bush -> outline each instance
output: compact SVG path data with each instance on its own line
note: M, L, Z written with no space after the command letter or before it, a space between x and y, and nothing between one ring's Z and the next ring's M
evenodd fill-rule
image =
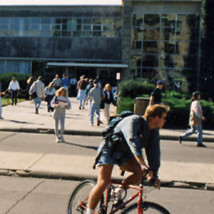
M123 111L128 110L133 112L134 110L135 99L128 97L122 97L119 102L119 104L117 108L117 113L119 114Z
M171 108L167 117L167 121L165 125L166 128L179 128L186 129L189 125L189 118L191 103L190 95L179 92L171 91L164 91L162 101ZM143 84L135 81L131 80L125 82L120 85L120 100L117 111L118 114L125 110L134 111L134 105L136 102L135 97L149 97L154 87L153 85L149 85L143 88ZM214 113L214 107L213 102L209 101L201 100L200 102L202 107L204 116L205 116L206 120L203 124L203 129L213 129ZM147 91L147 94L144 92Z
M30 76L26 74L14 73L16 72L12 72L8 73L4 73L0 75L0 77L2 84L2 89L3 91L7 89L12 78L14 76L19 83L20 84L20 88L24 90L26 88L27 84L26 82L29 77Z
M128 97L135 98L139 96L142 96L142 94L151 94L152 90L156 87L155 86L145 81L144 82L132 80L127 80L129 81L125 81L121 83L120 82L119 89L121 98L122 97Z

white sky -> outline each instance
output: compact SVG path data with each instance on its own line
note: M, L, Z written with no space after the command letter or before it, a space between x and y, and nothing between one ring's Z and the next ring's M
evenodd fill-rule
M122 5L122 0L0 0L0 6L15 5L52 5Z

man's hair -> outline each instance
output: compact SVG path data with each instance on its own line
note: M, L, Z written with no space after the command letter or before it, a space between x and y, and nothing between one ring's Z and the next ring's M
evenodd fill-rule
M144 118L148 121L153 118L157 116L159 117L163 117L162 116L163 113L167 113L169 111L169 107L165 105L161 104L156 104L154 105L149 105L146 110L144 116Z
M38 80L42 80L42 76L40 76L39 75Z

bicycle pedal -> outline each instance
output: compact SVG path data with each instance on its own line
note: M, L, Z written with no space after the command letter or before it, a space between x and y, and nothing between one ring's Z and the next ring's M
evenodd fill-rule
M119 207L120 205L124 203L122 199L118 199L120 200L114 201L113 206L115 208Z

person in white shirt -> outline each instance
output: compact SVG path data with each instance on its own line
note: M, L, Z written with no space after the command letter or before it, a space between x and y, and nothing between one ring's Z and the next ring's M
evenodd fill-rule
M16 77L12 77L12 79L9 84L8 89L8 90L11 94L12 100L12 105L15 105L13 104L17 105L17 96L20 89L19 82L14 78Z
M77 93L77 80L73 75L70 80L69 95L71 97L76 97Z
M198 135L197 142L197 147L205 147L205 146L202 142L203 131L202 126L202 121L206 119L205 118L203 115L202 108L199 102L199 101L201 98L201 96L199 92L197 91L192 94L192 102L190 112L190 119L189 124L191 128L183 134L184 135L179 136L179 141L181 145L182 141L188 137L193 134L197 131Z
M34 99L35 107L35 113L38 114L38 110L41 104L42 99L46 98L45 97L45 86L43 82L42 83L42 78L43 77L39 76L37 81L34 82L31 86L29 92L29 94L31 94L35 91L37 95L38 96Z

